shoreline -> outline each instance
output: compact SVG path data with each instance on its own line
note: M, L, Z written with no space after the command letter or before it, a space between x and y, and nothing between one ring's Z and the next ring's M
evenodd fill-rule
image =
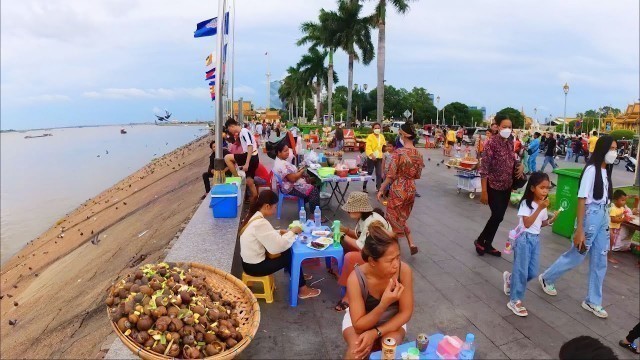
M77 358L94 358L99 356L101 346L112 332L104 310L105 290L118 278L140 263L157 261L162 258L172 242L194 213L203 192L200 175L208 163L208 143L209 133L154 160L71 211L39 236L28 243L0 267L0 335L3 339L0 350L4 357L50 358L54 357ZM9 320L17 320L17 325L9 326Z
M100 127L113 127L136 126L144 125L165 126L205 126L210 124L210 122L196 122L181 122L162 124L157 124L153 122L130 123L114 124L99 124L83 125L61 126L45 128L23 129L4 129L0 130L0 133L22 133L34 131L43 131L63 129L87 128Z

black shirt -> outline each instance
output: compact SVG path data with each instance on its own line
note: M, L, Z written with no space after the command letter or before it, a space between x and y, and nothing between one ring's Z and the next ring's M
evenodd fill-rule
M547 139L546 145L546 149L545 156L553 156L555 155L556 145L556 141L554 137Z
M335 139L338 141L343 141L344 139L344 133L342 128L337 128L335 131Z
M212 152L209 158L209 163L208 170L209 174L214 168L214 164L216 156L215 157L215 152ZM223 157L230 153L226 148L223 148Z

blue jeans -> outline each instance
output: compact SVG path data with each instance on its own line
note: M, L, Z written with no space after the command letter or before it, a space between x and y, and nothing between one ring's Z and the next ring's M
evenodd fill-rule
M565 161L569 161L572 158L573 154L573 149L572 151L571 147L567 147L566 150L566 152Z
M542 166L540 171L543 172L546 167L547 164L551 164L552 168L555 169L559 166L556 164L553 156L545 156L544 159Z
M342 149L344 145L344 140L336 140L336 144L335 151L339 151L342 150Z
M528 168L529 172L535 172L536 170L536 159L538 155L538 151L536 151L532 154L531 154L528 160L528 164L529 164Z
M535 278L538 274L540 251L539 235L530 233L525 231L515 240L513 245L514 251L514 257L513 268L511 276L510 295L510 300L513 302L523 299L526 291L527 282Z
M556 280L568 271L580 265L585 258L589 256L588 292L585 301L590 304L598 306L602 304L602 288L607 268L607 253L609 250L609 218L606 205L598 204L589 204L586 208L586 212L583 226L585 234L585 241L586 253L580 254L577 248L572 243L571 248L559 257L542 275L543 278L547 284L555 284Z

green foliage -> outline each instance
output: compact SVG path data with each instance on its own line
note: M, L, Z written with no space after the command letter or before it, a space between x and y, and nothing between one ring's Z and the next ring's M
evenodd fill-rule
M322 129L322 126L320 125L299 125L298 127L302 132L304 134L309 134L311 130L315 130Z
M397 136L398 135L391 132L384 132L383 134L387 143L395 144L395 140Z
M635 135L634 131L630 130L625 130L619 129L621 130L614 130L609 133L615 140L620 140L624 139L629 140L633 139Z
M505 115L512 121L513 127L513 128L518 129L520 129L524 128L524 117L521 113L521 112L513 108L509 107L507 107L497 112L496 115Z
M455 102L448 104L444 107L440 118L445 120L446 125L453 125L455 121L455 125L470 126L471 124L471 118L468 106L459 102Z

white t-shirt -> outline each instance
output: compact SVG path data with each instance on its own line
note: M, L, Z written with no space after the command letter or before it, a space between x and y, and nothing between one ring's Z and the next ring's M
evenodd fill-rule
M248 129L244 128L242 128L240 132L239 137L244 154L248 152L248 146L251 145L253 146L253 153L250 155L254 155L257 154L257 148L256 144L255 139L251 134L251 133Z
M603 195L601 199L597 200L593 199L593 193L596 173L596 169L594 165L589 165L584 171L580 185L578 194L578 198L586 198L585 204L606 204L608 201L608 182L607 173L606 169L601 169L602 178L603 182Z
M358 234L358 239L356 239L356 243L361 250L364 246L365 241L368 234L368 228L371 223L375 221L380 221L383 225L386 230L391 231L393 230L387 220L376 212L372 212L372 215L367 218L363 221L364 220L359 220L356 226L355 232Z
M262 214L258 210L252 217L245 230L240 237L240 248L242 261L249 264L257 264L265 260L266 252L273 254L278 254L283 252L291 247L295 241L296 235L290 231L282 235L266 220Z
M263 126L261 124L257 124L259 125L256 125L256 133L260 135L261 135L263 130Z
M541 210L533 224L529 228L525 228L525 231L534 234L540 234L541 229L543 221L548 220L548 214L547 209ZM526 201L523 201L520 206L518 213L519 218L520 216L519 225L524 226L523 221L524 217L530 217L535 211L539 206L534 202L531 203L533 210L527 206Z
M299 129L295 126L294 126L289 129L289 130L293 136L293 137L297 137L298 135L298 131Z

